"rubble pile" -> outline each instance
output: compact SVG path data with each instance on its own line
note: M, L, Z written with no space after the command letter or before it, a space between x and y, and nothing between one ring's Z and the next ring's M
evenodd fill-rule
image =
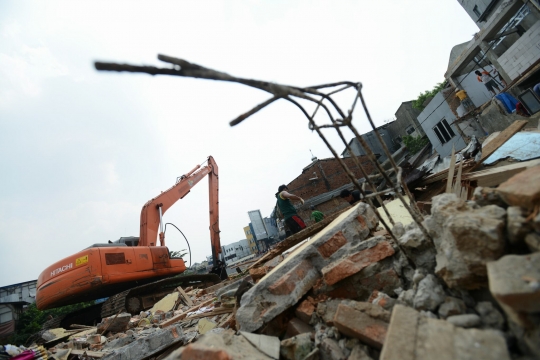
M540 174L540 167L533 167L511 178L496 189L477 187L472 200L466 201L449 192L432 198L431 213L422 223L430 237L426 237L417 224L394 224L391 234L381 229L373 208L362 202L346 211L313 237L286 256L276 257L260 267L251 269L249 275L204 289L180 289L168 295L151 309L134 316L125 312L104 320L96 327L80 329L78 333L42 334L49 356L68 359L67 355L107 359L317 359L531 359L540 357L540 216L540 182L523 182Z

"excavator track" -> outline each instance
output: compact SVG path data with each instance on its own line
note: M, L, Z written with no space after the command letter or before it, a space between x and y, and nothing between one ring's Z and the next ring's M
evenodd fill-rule
M101 310L101 317L103 318L115 315L118 313L127 311L133 314L137 314L141 311L149 308L167 294L170 293L179 286L186 287L191 286L200 288L209 287L222 281L217 274L197 274L195 275L181 275L157 281L144 285L132 288L112 296L103 303Z
M141 310L145 310L153 306L153 304L171 292L179 286L185 287L192 286L196 288L206 288L222 281L217 274L197 274L195 275L179 275L167 278L129 289L109 297L105 302L87 307L68 314L57 317L46 322L42 325L42 330L60 327L68 329L71 324L92 325L96 325L102 318L116 315L118 313L127 311L133 314L138 314Z

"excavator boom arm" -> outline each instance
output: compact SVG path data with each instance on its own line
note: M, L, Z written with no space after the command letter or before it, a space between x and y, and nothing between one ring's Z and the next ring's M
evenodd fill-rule
M218 167L212 156L208 157L207 165L202 167L198 166L187 174L182 176L178 182L172 187L146 203L143 207L141 213L139 246L154 246L159 233L160 237L160 245L165 247L164 234L159 232L160 223L162 222L162 216L174 203L188 194L193 186L194 186L208 174L209 180L209 201L210 231L213 260L216 261L219 253L221 253L219 222L218 179Z

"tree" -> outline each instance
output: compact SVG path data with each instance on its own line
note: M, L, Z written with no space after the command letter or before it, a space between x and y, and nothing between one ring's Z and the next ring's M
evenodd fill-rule
M44 323L51 318L55 318L92 305L95 303L91 300L90 302L86 302L42 311L38 310L35 303L29 305L21 314L18 319L15 334L8 339L8 342L17 345L24 345L30 337L40 331Z
M429 141L426 137L419 136L415 137L408 135L403 137L403 142L410 153L412 155L416 154L419 151L430 142Z
M412 106L417 109L419 110L423 110L424 108L423 104L426 100L426 99L430 97L434 97L437 93L443 89L444 89L446 82L444 81L445 82L437 83L437 84L432 90L428 90L420 94L416 100L414 100Z
M186 249L181 249L183 250L175 251L170 251L170 258L182 258L189 253L187 251Z

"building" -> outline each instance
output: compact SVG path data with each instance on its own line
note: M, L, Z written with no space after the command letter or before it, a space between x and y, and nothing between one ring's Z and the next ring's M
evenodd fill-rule
M223 258L226 264L232 263L237 261L245 257L252 255L250 248L249 243L247 239L243 239L233 243L225 245L222 245L222 250Z
M0 338L4 338L12 334L15 330L17 321L25 306L35 302L37 284L37 280L30 281L6 286L0 288Z
M434 149L440 156L445 157L450 155L453 147L457 150L463 149L466 145L465 141L455 125L453 124L456 118L445 98L445 91L439 91L424 109L418 117L419 122L429 139Z
M243 228L248 244L250 251L252 254L256 254L258 252L257 247L257 245L252 233L249 225Z
M393 122L381 126L376 129L382 137L384 143L392 154L400 148L401 144L394 141L399 134L393 133L391 130L391 125ZM375 129L366 133L361 135L370 148L378 157L379 162L384 162L387 158L384 150L375 133ZM354 138L349 141L348 145L354 154L358 156L368 155L357 138ZM351 155L346 147L345 150L341 153L342 157L350 157Z
M461 0L459 2L469 16L479 26L479 31L469 42L456 46L445 76L454 86L462 86L469 94L475 92L470 83L478 85L473 71L491 66L495 67L504 81L497 79L504 87L504 83L514 86L514 96L540 81L538 65L540 60L540 8L538 0L531 1L517 0ZM471 97L475 105L482 101Z
M388 124L389 133L394 136L392 140L395 145L400 146L402 145L402 138L405 136L410 136L417 137L426 135L417 118L422 111L413 107L413 101L403 102L395 113L396 120Z
M311 212L310 205L314 206L326 215L332 214L350 205L338 196L343 189L352 189L353 185L347 174L342 168L338 160L334 158L320 159L313 157L312 162L302 169L302 173L286 185L290 192L301 197L305 200L305 204L297 209L300 217L309 225L313 223L310 219ZM346 157L341 159L348 167L354 175L360 182L364 181L362 173L352 157ZM365 172L369 175L373 173L375 168L372 162L368 160L367 156L359 156L359 160Z

